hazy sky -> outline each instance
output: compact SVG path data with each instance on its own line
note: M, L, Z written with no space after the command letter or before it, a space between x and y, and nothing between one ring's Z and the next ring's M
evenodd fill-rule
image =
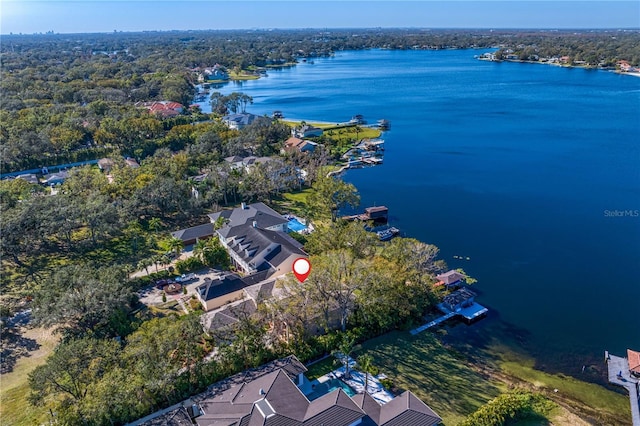
M72 0L66 1L0 0L0 34L55 31L61 33L160 30L274 28L416 27L433 28L640 28L640 1L519 1L433 1L425 0L403 1L273 1L269 0L255 1L174 1L152 0L133 1L119 0Z

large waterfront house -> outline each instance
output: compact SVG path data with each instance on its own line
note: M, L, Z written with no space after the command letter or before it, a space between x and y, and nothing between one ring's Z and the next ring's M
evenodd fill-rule
M292 136L302 139L310 137L318 137L323 135L323 129L306 124L292 129Z
M239 130L247 126L253 122L260 117L254 114L243 112L245 113L238 113L227 115L222 118L223 123L231 129Z
M221 221L222 225L216 232L222 245L228 252L234 266L244 273L249 275L261 271L269 271L268 277L275 277L290 272L294 261L298 258L308 256L302 249L302 245L286 233L288 221L272 209L262 203L256 203L248 205L242 203L241 207L209 214L210 222L215 223Z
M212 67L208 67L203 69L201 73L198 76L198 81L204 82L205 81L224 81L229 80L229 75L224 67L218 64L217 64Z
M332 426L432 426L440 424L442 420L434 411L408 390L382 406L367 393L350 396L340 387L311 400L307 396L313 393L309 380L303 375L307 370L294 355L276 360L254 369L237 374L210 386L208 390L168 409L151 415L133 424L143 426L172 426L196 424L200 426L319 426L323 425Z
M284 152L314 152L318 144L314 142L298 138L293 136L286 141L285 140L284 147Z

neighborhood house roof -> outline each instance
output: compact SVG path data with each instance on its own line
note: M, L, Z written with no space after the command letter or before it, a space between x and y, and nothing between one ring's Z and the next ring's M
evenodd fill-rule
M257 306L253 299L246 299L237 303L225 306L224 308L205 314L202 319L203 324L206 329L211 331L216 330L220 330L239 322L241 318L244 318L249 316L256 312Z
M46 184L52 184L61 183L69 177L69 173L66 171L60 171L60 172L48 174L43 176L44 182Z
M627 355L629 366L629 370L634 373L639 374L640 374L640 352L634 351L630 349L627 350Z
M266 279L266 273L256 273L242 278L236 274L230 273L221 276L214 280L205 277L204 284L197 287L197 291L202 299L202 300L207 301L212 300L223 295L237 291L260 282Z
M187 404L197 406L197 415L194 420L199 426L230 425L252 426L256 425L271 426L345 426L355 424L361 424L367 426L432 426L440 423L441 419L425 404L408 391L386 404L381 406L368 395L350 397L340 388L310 402L295 384L306 369L293 355L264 365L256 369L234 375L227 379L211 386L207 392L191 398ZM175 415L179 411L187 412L182 406L168 412L163 412L140 423L142 425L180 425L183 417Z
M257 227L262 228L267 228L287 223L286 219L269 207L262 203L254 203L240 208L225 210L207 215L214 224L218 218L222 217L227 220L228 228L231 228L248 223L252 224L253 220L257 222Z
M199 239L211 237L215 233L212 223L207 223L202 225L201 225L176 231L171 233L172 237L181 239L184 242Z
M259 116L249 113L239 113L235 114L225 115L222 119L226 124L235 123L239 127L247 126L255 121Z
M317 145L317 143L310 141L305 140L295 137L291 137L284 143L285 151L301 151L306 150L313 151Z
M465 276L459 272L454 270L451 270L447 272L436 276L437 279L447 285L453 284L457 282L461 281L465 279Z
M235 252L238 256L248 263L255 263L254 267L260 270L272 267L276 269L280 264L293 255L302 256L306 257L307 255L302 249L302 245L288 235L278 231L272 231L255 227L247 224L232 228L233 234L227 235L234 239L228 243L229 248Z
M16 175L16 179L20 179L24 180L29 183L33 184L37 184L39 183L38 179L36 175L31 173L32 174L21 174L17 176Z

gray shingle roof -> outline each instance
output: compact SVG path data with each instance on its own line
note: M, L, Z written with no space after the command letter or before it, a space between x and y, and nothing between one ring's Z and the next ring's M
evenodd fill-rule
M225 218L228 222L226 226L219 230L219 233L224 236L235 227L247 224L252 225L253 221L256 221L258 227L263 229L283 224L288 222L283 217L265 204L261 202L247 205L243 208L238 208L225 210L207 215L214 224L219 217Z
M247 225L242 225L233 229L233 233L229 233L227 238L233 237L234 238L229 244L229 248L235 252L238 256L248 263L255 263L255 268L261 270L268 269L272 267L277 269L280 264L292 255L306 257L307 255L302 249L300 243L289 236L281 232L262 229Z
M197 291L202 299L206 301L212 300L216 298L245 288L248 284L236 274L226 274L218 279L212 280L205 278L205 283L197 287Z
M381 406L368 395L357 395L352 399L341 389L329 393L311 402L306 398L295 384L298 374L303 373L307 370L293 355L235 375L211 386L208 391L191 398L191 401L199 405L204 413L195 419L199 426L322 426L347 426L360 419L363 426L434 426L441 422L440 417L414 395L408 391L386 404ZM185 410L180 407L141 424L145 426L170 426L184 425ZM379 419L373 420L378 415L373 412L379 409L380 413Z
M176 231L171 233L172 236L176 238L180 238L183 242L198 239L211 237L215 233L212 223L208 223L201 225Z
M356 405L360 408L367 413L371 420L373 420L374 424L379 424L380 418L381 406L369 393L365 392L366 393L357 394L352 398Z
M241 126L245 126L250 124L254 122L259 116L249 113L235 113L237 114L232 114L222 117L222 120L226 122L234 122Z
M378 425L383 426L433 426L441 423L442 419L429 407L412 393L406 390L404 393L383 405L381 409Z

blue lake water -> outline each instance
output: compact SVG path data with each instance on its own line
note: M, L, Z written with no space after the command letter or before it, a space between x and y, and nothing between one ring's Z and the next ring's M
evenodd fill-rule
M362 205L388 205L392 224L409 236L440 246L441 256L452 267L462 267L477 280L478 301L493 310L489 318L473 326L480 331L498 321L521 331L529 348L539 356L555 360L569 357L578 368L587 360L600 360L605 349L624 355L627 347L640 349L640 135L640 79L608 72L528 64L480 62L472 58L483 51L376 51L346 52L280 71L270 71L268 77L240 84L228 83L221 92L242 91L254 97L248 111L263 115L280 109L287 118L342 122L359 113L371 122L384 118L391 121L391 130L384 134L386 152L383 166L349 171L344 179L355 184L362 195ZM456 259L452 256L470 257L470 261Z

